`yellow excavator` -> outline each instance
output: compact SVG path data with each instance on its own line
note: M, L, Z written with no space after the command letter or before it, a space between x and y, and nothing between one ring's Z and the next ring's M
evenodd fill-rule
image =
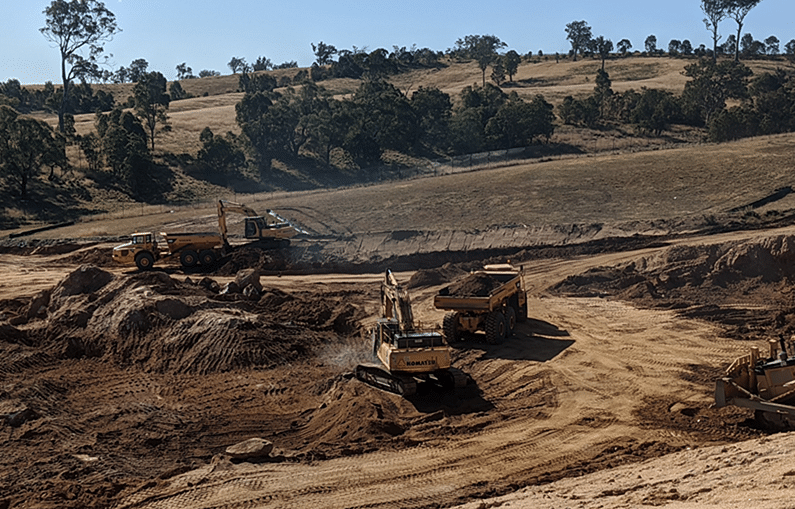
M217 206L219 226L219 232L222 237L223 243L227 248L229 247L226 217L229 212L244 215L244 238L254 240L263 247L287 247L290 243L290 239L301 233L305 233L294 226L288 221L269 209L266 212L266 216L259 215L256 211L242 204L219 199Z
M431 330L423 330L415 325L408 291L398 283L391 271L387 270L381 286L381 304L382 316L370 330L372 353L378 364L359 364L356 369L356 377L369 385L404 396L410 396L416 393L418 381L428 381L440 384L444 387L457 388L466 386L469 378L465 373L451 366L451 349L440 332Z

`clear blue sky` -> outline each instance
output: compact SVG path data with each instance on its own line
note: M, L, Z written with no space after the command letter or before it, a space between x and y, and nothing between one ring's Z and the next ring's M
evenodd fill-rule
M627 37L635 49L642 49L647 35L655 34L660 48L666 48L670 39L689 39L695 48L700 44L711 46L710 35L705 28L699 0L611 0L570 1L506 0L499 2L463 0L419 0L357 2L350 0L105 0L106 7L113 12L122 31L106 44L106 52L113 54L111 71L140 58L147 60L150 71L159 71L172 80L176 65L185 62L196 74L204 68L230 74L227 64L233 57L244 58L250 64L263 55L276 64L294 60L302 67L310 65L314 59L310 43L322 41L342 49L405 46L427 47L438 51L453 47L456 40L470 34L495 35L521 54L542 50L546 53L566 52L570 49L564 30L566 23L583 19L590 25L594 36L603 35L615 43ZM24 84L60 83L59 53L38 30L45 25L44 9L51 3L47 0L0 0L0 82L14 77ZM764 0L747 15L744 30L760 41L774 34L784 44L795 37L795 0ZM736 24L730 18L720 25L723 37L736 32Z

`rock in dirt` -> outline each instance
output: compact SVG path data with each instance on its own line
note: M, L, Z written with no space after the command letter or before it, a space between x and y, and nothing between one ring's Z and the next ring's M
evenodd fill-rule
M241 293L241 289L239 285L233 281L231 281L226 284L221 289L219 293L222 295L236 294Z
M253 438L231 446L226 449L226 453L234 459L245 460L266 457L273 451L273 445L270 441L260 438Z
M6 341L15 342L24 341L28 338L26 332L17 328L12 324L0 324L0 339Z
M246 297L251 300L258 300L261 294L254 284L249 284L244 288L242 293Z
M33 319L34 317L46 314L46 310L49 305L51 296L51 290L43 290L39 292L31 299L30 303L23 308L22 313L28 320Z
M7 424L13 427L18 427L29 421L35 420L41 417L36 411L29 408L25 408L21 410L10 414L5 415L4 418Z
M214 280L208 277L204 277L199 281L198 285L204 288L213 293L219 293L221 289L219 284Z
M236 274L235 281L239 288L245 289L249 286L253 286L259 294L262 292L262 286L260 280L260 274L258 269L245 269L240 271Z
M157 301L155 305L157 311L175 320L179 320L188 317L193 311L193 309L183 301L176 298L168 297Z

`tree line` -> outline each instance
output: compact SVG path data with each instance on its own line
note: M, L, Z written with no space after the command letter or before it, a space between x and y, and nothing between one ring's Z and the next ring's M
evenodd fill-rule
M648 134L658 136L673 124L706 128L710 140L719 142L759 135L795 132L795 77L781 70L763 73L756 77L744 63L728 60L715 63L708 59L701 59L685 67L685 75L690 78L680 96L664 90L643 88L639 91L631 89L623 92L613 92L608 72L600 69L597 73L594 91L589 96L579 99L567 95L558 109L558 115L564 123L594 128L612 124L629 124ZM738 105L727 108L728 100L738 101Z
M422 87L408 95L384 79L365 79L349 98L337 100L321 85L308 80L296 88L290 87L281 92L276 91L276 80L268 75L243 75L239 78L245 95L236 106L236 119L242 133L240 137L226 137L224 153L235 153L225 147L236 147L252 160L262 172L267 172L273 158L305 156L315 158L329 165L334 149L361 167L377 164L385 150L414 154L457 154L525 146L539 139L548 139L554 132L554 108L539 95L527 102L514 93L507 94L488 82L485 87L469 86L461 92L456 105L449 95L436 88ZM213 164L221 171L234 165L216 159L209 161L200 154L199 159ZM218 137L206 132L206 139L213 144L219 144ZM213 146L204 145L205 154L209 154Z

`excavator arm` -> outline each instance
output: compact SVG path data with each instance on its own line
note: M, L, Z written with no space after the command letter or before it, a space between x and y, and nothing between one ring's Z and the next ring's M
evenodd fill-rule
M217 204L219 227L219 231L225 245L229 247L226 217L228 213L235 213L246 216L246 238L253 239L288 239L300 233L306 233L291 225L288 221L269 209L266 211L268 216L261 216L256 211L245 205L220 199ZM251 232L247 228L251 226Z
M217 206L219 226L219 233L221 234L224 245L228 245L228 233L226 221L226 214L230 212L233 213L238 213L250 217L258 216L257 212L250 208L242 204L232 202L224 200L219 200Z
M411 331L414 327L414 322L412 309L410 299L408 292L403 286L399 285L391 271L387 269L381 288L382 317L388 319L393 319L398 322L402 331Z

